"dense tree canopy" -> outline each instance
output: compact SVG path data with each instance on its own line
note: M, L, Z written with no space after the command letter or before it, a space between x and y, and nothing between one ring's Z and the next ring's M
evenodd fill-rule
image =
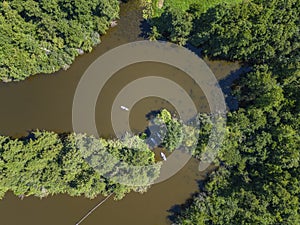
M172 118L171 113L169 112L165 109L163 109L157 116L155 120L155 124L159 127L158 132L162 134L159 136L163 137L163 139L161 145L169 151L171 152L178 148L179 148L182 143L183 137L183 123L176 118Z
M216 57L220 57L232 60L244 60L255 63L263 63L269 60L277 61L281 63L288 61L299 62L299 39L300 35L299 30L300 19L299 18L300 4L298 0L274 0L270 1L262 0L254 0L250 1L244 1L239 4L219 4L215 7L211 7L203 14L202 3L192 4L188 10L184 11L173 8L166 8L160 17L152 19L151 23L153 27L150 35L152 39L163 37L176 43L183 44L187 41L197 47L201 47L206 55Z
M78 0L74 1L66 0L37 1L33 0L8 0L0 2L0 79L7 82L13 80L22 80L31 75L39 73L51 73L63 68L67 68L73 61L76 56L86 51L91 51L92 47L100 42L100 35L104 34L113 19L118 18L119 4L117 0Z
M234 6L222 4L209 10L194 20L194 30L192 31L190 40L193 45L201 46L206 54L213 56L225 57L231 60L245 60L249 62L262 63L270 60L284 62L287 60L299 60L299 26L300 20L299 18L300 4L298 0L287 0L289 1L277 0L266 1L264 0L255 0L251 1L244 1L240 4Z
M182 225L193 224L250 224L300 224L300 134L300 75L299 56L300 2L296 0L252 0L233 5L221 4L209 9L204 13L199 12L201 7L194 5L188 10L182 13L186 16L192 18L192 30L189 19L183 27L177 20L176 10L166 8L161 17L152 19L152 39L163 38L183 44L182 39L202 49L204 53L210 56L230 60L239 60L248 64L251 68L250 72L245 73L235 82L233 91L239 101L239 109L228 113L226 138L215 162L218 166L217 170L211 174L199 194L186 204L183 210L175 216L175 222ZM198 147L194 153L197 158L204 151L211 128L210 118L203 116L202 125ZM186 29L181 32L185 36L170 36L180 29ZM168 28L163 24L171 24Z
M290 89L299 95L299 76L296 83L285 80L284 83L276 83L276 72L270 72L268 66L255 66L252 72L244 75L239 82L239 96L241 106L239 110L228 114L227 137L218 156L219 169L211 175L204 188L201 192L193 201L177 218L177 224L299 224L300 220L299 204L300 188L299 184L300 178L299 172L300 152L300 122L299 99L291 98Z
M141 170L126 178L133 178L136 185L128 185L120 184L119 180L115 180L113 174L118 173L121 167L124 163L134 166L143 166L154 165L154 154L142 140L136 136L131 137L127 136L122 140L112 140L98 139L82 134L69 134L59 135L52 132L42 131L35 131L26 138L20 139L11 139L8 137L0 136L0 199L9 190L18 196L27 196L34 195L40 197L61 193L66 193L72 196L84 195L89 198L93 198L100 194L106 195L110 193L115 193L115 196L118 200L131 190L142 192L146 190L153 181L159 176L160 164L157 164L149 169Z

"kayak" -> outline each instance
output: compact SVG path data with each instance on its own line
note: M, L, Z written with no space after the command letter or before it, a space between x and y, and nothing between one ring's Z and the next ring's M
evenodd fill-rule
M130 111L129 110L127 107L123 106L121 106L121 110L122 109L126 111Z

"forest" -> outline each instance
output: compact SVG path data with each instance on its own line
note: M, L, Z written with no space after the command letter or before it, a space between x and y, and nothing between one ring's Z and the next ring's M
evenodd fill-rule
M90 52L94 46L100 43L100 38L110 26L110 22L118 18L119 8L119 4L118 0L78 0L74 1L68 0L44 0L40 1L34 0L7 0L0 3L0 80L6 82L23 80L30 75L52 73L62 69L67 69L74 60L76 56L85 52Z
M228 113L226 138L215 162L218 167L208 178L194 197L181 206L181 212L174 212L173 222L180 225L195 224L199 225L210 224L275 224L300 224L300 171L299 167L300 153L300 79L299 46L300 2L296 0L254 0L231 4L222 3L203 11L201 4L191 4L188 9L184 10L173 7L164 7L160 17L154 16L150 21L152 28L149 38L153 40L157 39L170 41L183 45L192 45L201 49L202 54L214 59L237 60L250 68L250 72L242 74L239 79L235 81L232 87L232 93L238 97L239 109ZM198 147L194 154L197 158L204 151L206 142L200 136ZM210 131L209 118L201 129L202 135Z
M71 196L84 196L88 198L94 198L101 194L105 196L113 192L115 199L122 199L124 195L132 190L138 192L145 192L153 182L159 175L160 169L160 163L155 163L154 153L148 147L140 137L136 136L131 136L125 135L123 140L108 140L82 134L57 134L53 132L36 130L32 132L26 137L17 139L13 139L5 136L0 136L0 199L3 198L7 191L11 191L17 196L22 198L33 195L42 198L51 195L65 193ZM125 183L121 184L114 174L119 173L126 178L127 170L126 165L137 166L152 166L147 169L141 170L130 170L132 182L128 184Z

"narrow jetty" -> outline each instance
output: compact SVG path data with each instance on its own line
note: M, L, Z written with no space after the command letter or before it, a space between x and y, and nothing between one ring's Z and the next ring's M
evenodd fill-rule
M113 193L112 193L105 198L105 199L100 202L92 209L83 217L81 218L83 219L79 220L80 221L75 224L78 225L80 224L90 215L100 206L107 200L108 200Z

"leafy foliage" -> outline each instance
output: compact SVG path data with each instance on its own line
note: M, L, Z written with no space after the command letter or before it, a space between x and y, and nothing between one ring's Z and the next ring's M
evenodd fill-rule
M246 62L251 66L251 71L244 74L236 81L234 93L239 97L239 110L228 113L226 137L221 150L218 155L218 169L211 174L197 197L194 197L176 217L175 224L277 224L300 224L300 188L299 184L300 138L300 121L299 92L300 88L299 45L299 18L300 6L299 1L293 0L252 0L233 5L220 4L209 9L204 13L200 12L200 7L193 7L186 11L192 17L193 30L186 30L189 34L185 36L186 40L196 46L201 48L206 55L232 60L238 60ZM201 130L198 147L194 153L198 158L207 143L208 132L211 130L209 116ZM172 13L174 9L169 9L159 18L152 21L156 28L156 35L171 40L169 32L165 32L161 24L165 19L165 15Z
M299 62L300 57L299 52L299 19L300 3L296 0L287 0L289 1L277 0L268 1L262 0L255 0L251 1L244 1L240 3L232 1L230 5L222 1L214 7L209 7L205 13L202 3L191 4L187 10L178 10L175 6L170 8L166 6L160 17L151 19L152 29L150 35L152 39L159 38L165 38L176 43L184 45L186 41L197 47L201 47L204 53L210 56L225 58L231 60L243 60L252 63L265 63L271 60L279 63L294 62Z
M163 109L157 117L155 121L157 125L161 126L160 131L165 131L165 134L162 133L161 135L164 135L162 142L162 146L166 148L167 150L171 152L178 148L181 144L183 139L183 126L182 122L175 118L172 118L171 113L165 109Z
M200 193L176 218L176 224L292 224L299 224L300 220L299 205L300 188L299 184L300 178L299 174L300 152L300 124L299 97L299 91L300 71L287 69L283 65L279 71L277 66L256 65L251 72L245 74L240 78L235 93L239 96L240 106L239 110L228 113L228 118L226 138L218 155L219 168L211 175ZM200 136L200 146L205 147L207 140L201 141L201 137L207 137L207 133L211 130L208 119ZM204 149L200 147L200 150L195 152L197 158ZM285 79L280 75L285 71Z
M176 10L169 8L166 9L164 13L162 13L161 17L159 17L158 21L155 19L152 20L152 24L155 26L152 28L152 32L151 36L153 40L157 38L161 35L162 36L166 36L172 41L179 44L183 45L186 43L187 37L190 33L192 29L192 19L191 15L186 12L180 10ZM158 35L157 31L159 31L159 36Z
M115 193L115 198L120 199L128 192L132 190L141 192L146 190L154 179L159 176L160 165L154 166L149 170L144 170L140 173L136 173L132 175L137 183L137 186L124 185L114 181L112 174L116 172L121 162L125 162L133 166L146 166L154 164L154 153L137 137L127 137L124 141L99 139L81 134L71 134L59 135L52 132L42 131L35 131L26 138L22 139L12 139L2 136L0 138L0 197L2 198L7 190L11 190L15 195L22 196L27 196L34 195L40 197L61 193L66 193L72 196L77 196L84 195L89 198L93 198L100 194L106 195L112 192Z
M194 21L194 29L191 34L191 43L196 46L201 46L206 54L216 57L223 57L232 60L245 60L252 63L263 63L270 60L284 63L291 60L299 60L299 16L300 6L299 1L295 0L287 0L289 1L277 0L268 1L262 0L246 1L232 6L223 4L209 10Z
M32 0L25 1L19 0L9 0L0 2L0 80L8 82L22 80L31 75L42 73L52 73L62 68L66 69L74 60L75 56L85 51L91 51L92 47L100 42L99 36L104 34L110 23L114 19L118 17L119 6L117 0L89 0L91 1L79 0L75 1L65 0L38 1Z

